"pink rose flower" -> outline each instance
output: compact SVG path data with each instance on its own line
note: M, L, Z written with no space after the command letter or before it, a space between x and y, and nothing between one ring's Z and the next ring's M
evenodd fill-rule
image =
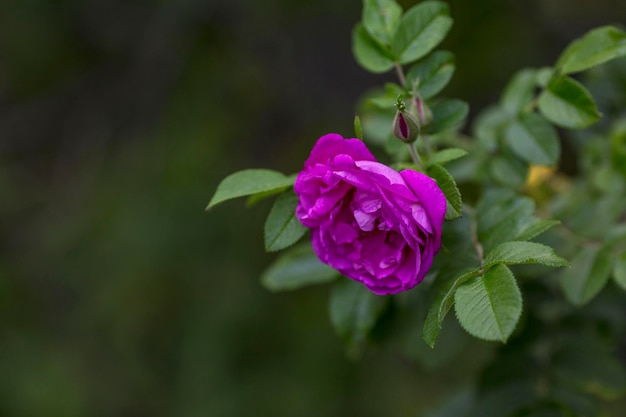
M411 170L396 171L376 161L363 142L357 139L345 139L337 134L327 134L317 141L295 182L294 189L299 198L296 215L303 224L312 229L312 246L320 260L336 269L347 277L362 283L372 292L380 295L393 294L411 289L421 282L432 264L433 256L440 250L442 228L446 207L445 196L433 179L421 173Z

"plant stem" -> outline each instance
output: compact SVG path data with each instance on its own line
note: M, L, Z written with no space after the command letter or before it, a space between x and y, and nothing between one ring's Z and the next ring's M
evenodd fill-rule
M394 63L397 75L401 85L404 87L406 87L406 79L403 68L402 67L398 62Z
M475 248L476 252L478 256L481 267L484 265L484 250L481 243L479 241L477 235L477 217L476 210L464 203L465 210L469 212L470 216L470 230L472 243Z
M410 151L411 157L414 163L418 168L419 169L423 171L424 167L420 157L415 146L415 141L414 143L410 143L406 145L408 146Z

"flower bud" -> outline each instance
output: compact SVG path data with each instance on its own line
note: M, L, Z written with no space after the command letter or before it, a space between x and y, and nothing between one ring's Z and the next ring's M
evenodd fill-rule
M392 130L395 137L401 140L406 143L410 143L414 142L417 138L420 130L419 124L415 118L407 111L398 110L394 119L393 124L393 128Z

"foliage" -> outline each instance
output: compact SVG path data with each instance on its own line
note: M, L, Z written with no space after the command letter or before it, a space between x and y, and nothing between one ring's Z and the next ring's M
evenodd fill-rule
M482 340L508 342L486 366L485 375L474 395L464 397L466 416L599 415L603 402L626 394L626 373L612 349L624 332L623 317L612 317L604 332L593 327L601 320L582 308L604 293L616 294L603 307L612 313L623 308L626 277L626 151L626 130L619 114L609 114L602 122L598 104L585 84L571 75L590 70L591 85L609 62L626 56L626 33L611 25L595 29L568 45L552 67L522 69L513 75L497 103L484 110L474 121L471 138L461 133L469 108L463 100L437 97L456 72L454 56L450 51L435 51L453 26L448 4L438 1L423 1L404 12L394 0L365 0L361 22L353 30L353 52L357 62L370 73L396 72L399 84L389 82L381 89L369 92L355 121L356 136L386 153L392 167L421 170L436 180L448 200L442 248L425 283L409 293L382 299L343 277L332 284L329 305L331 322L352 356L358 356L368 345L368 335L379 327L391 327L385 320L388 314L421 316L423 341L434 348L452 307L460 326L471 335ZM222 182L208 207L241 196L263 197L278 194L265 226L265 250L278 251L298 242L306 232L293 216L297 202L291 190L295 177L266 170L248 170L233 174ZM306 242L281 256L262 277L263 284L273 292L334 281L337 275L318 262ZM408 148L391 134L395 106L402 112L406 103L420 130L415 148ZM571 173L562 169L562 143L575 150L578 166ZM388 129L373 129L363 121L375 119ZM580 130L597 124L597 129Z

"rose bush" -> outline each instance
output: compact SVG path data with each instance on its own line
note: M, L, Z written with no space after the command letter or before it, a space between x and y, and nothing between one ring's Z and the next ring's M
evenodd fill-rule
M445 196L433 179L421 173L411 170L396 171L377 161L362 141L355 139L345 139L338 134L327 134L317 141L296 180L294 189L299 198L296 215L301 222L312 230L312 246L320 260L336 269L347 277L362 283L371 291L380 295L393 294L411 289L421 282L431 266L433 257L440 250L442 226L446 209Z

